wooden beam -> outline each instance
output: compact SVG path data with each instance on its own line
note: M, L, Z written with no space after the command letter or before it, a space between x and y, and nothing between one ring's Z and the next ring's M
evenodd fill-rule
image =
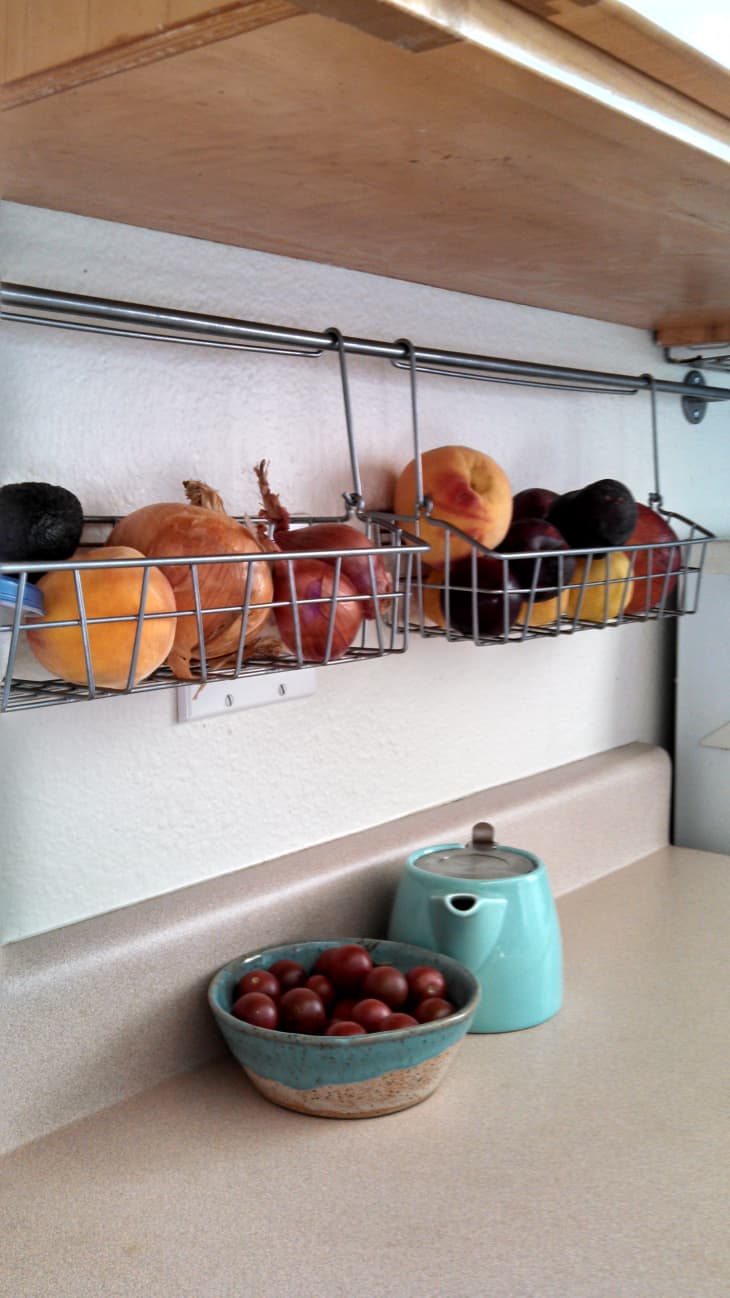
M677 346L691 347L704 345L723 346L730 345L730 308L722 312L668 317L655 328L654 335L657 344L664 347Z
M115 23L110 26L107 0L89 0L81 6L77 0L52 0L54 20L49 30L42 22L46 5L40 0L1 0L0 17L4 30L5 68L12 73L35 64L34 70L6 77L0 91L0 108L5 110L214 43L287 19L303 12L287 0L244 0L215 8L188 0L187 8L200 10L189 19L158 24L155 30L124 36L124 12L130 5L114 6ZM147 24L161 6L168 13L180 13L184 0L162 0L144 13ZM83 7L86 22L80 21Z
M676 38L617 0L510 0L516 6L602 50L608 54L707 107L726 116L730 116L730 75L726 68Z
M300 0L301 9L341 22L414 53L426 52L458 41L458 36L423 19L410 14L386 0Z
M622 114L693 147L709 152L724 162L730 162L730 116L651 76L598 47L544 20L509 0L387 0L397 8L434 25L483 50L556 83L584 99L610 105L616 115ZM691 60L695 52L677 42L677 47Z

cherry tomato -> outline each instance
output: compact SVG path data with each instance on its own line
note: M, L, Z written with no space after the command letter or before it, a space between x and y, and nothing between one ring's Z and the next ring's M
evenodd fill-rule
M391 1014L391 1009L384 1001L374 998L364 998L355 1004L352 1011L352 1020L361 1024L368 1032L377 1030L380 1023Z
M381 1021L377 1028L377 1031L387 1031L401 1029L418 1025L418 1021L410 1014L401 1012L393 1012Z
M270 967L270 971L279 981L281 992L285 992L293 988L303 986L308 974L301 964L290 959L282 959L277 961Z
M453 1013L455 1007L448 1001L439 997L430 997L421 1001L416 1007L414 1013L419 1022L423 1023L447 1017Z
M362 981L372 967L372 960L365 948L357 944L347 944L332 950L328 965L327 975L332 981L337 989L341 991L352 991L358 989Z
M317 1034L323 1030L327 1021L325 1008L319 996L307 987L294 987L284 993L279 1003L281 1018L285 1030L309 1034Z
M276 1004L272 998L262 992L249 992L238 998L232 1008L232 1014L241 1020L254 1026L272 1029L276 1029L278 1025L279 1013Z
M314 965L313 972L317 974L322 974L329 977L329 968L335 948L327 948L319 954Z
M320 973L313 973L306 981L305 986L315 992L320 997L327 1010L333 1004L336 998L336 991L330 979L326 976Z
M339 1036L348 1037L356 1035L366 1034L366 1029L360 1024L353 1021L342 1020L331 1023L326 1029L324 1035L331 1036Z
M278 999L281 991L279 982L275 975L269 970L261 969L254 969L247 972L239 981L236 991L238 997L250 992L261 992L274 999Z
M404 1005L408 997L409 987L406 977L401 971L392 966L384 965L373 967L363 981L361 988L363 995L377 998L385 1002L390 1008L395 1010Z
M332 1022L339 1021L351 1021L352 1017L352 1011L356 1002L356 998L347 998L338 1000L330 1012L330 1019Z
M414 1000L419 1001L429 997L444 997L446 990L446 981L441 971L429 966L416 966L407 973L407 981L410 993Z

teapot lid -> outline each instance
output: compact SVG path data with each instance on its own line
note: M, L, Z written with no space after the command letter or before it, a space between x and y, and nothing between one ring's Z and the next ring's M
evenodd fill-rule
M516 877L529 874L538 868L539 861L528 854L495 844L493 827L486 822L479 822L473 827L471 844L457 848L446 848L425 854L417 860L418 868L439 875L464 879L496 880Z

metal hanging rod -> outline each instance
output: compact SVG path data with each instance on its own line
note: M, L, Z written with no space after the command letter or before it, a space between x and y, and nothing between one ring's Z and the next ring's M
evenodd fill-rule
M59 325L58 316L75 316L74 327L95 332L115 332L103 322L115 323L139 330L142 337L150 336L142 330L151 329L171 341L189 340L192 335L209 335L216 345L257 344L287 351L293 348L360 355L404 362L410 355L402 342L388 342L352 337L335 337L332 330L317 332L222 317L43 289L11 283L0 284L0 319ZM476 374L508 376L585 390L586 385L607 392L648 390L653 383L655 392L699 399L695 384L656 379L646 375L633 376L441 350L417 346L413 348L413 358L420 367L465 377L464 371ZM702 387L701 401L730 401L730 388ZM28 311L51 313L49 317L20 315Z

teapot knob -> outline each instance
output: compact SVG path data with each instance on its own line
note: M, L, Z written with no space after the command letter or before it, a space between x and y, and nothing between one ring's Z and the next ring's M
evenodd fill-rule
M479 822L474 825L472 833L472 845L475 850L487 851L492 849L495 844L493 826L486 822Z

